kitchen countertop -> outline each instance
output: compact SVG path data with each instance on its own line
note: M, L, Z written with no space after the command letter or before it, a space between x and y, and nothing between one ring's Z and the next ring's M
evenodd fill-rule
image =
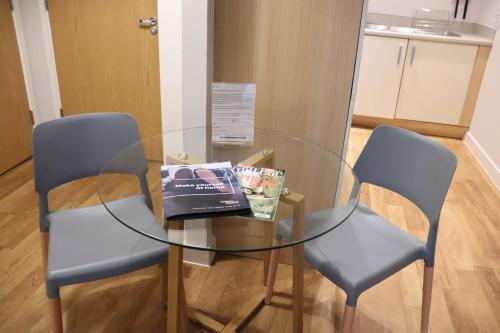
M440 42L466 44L476 45L493 46L493 40L487 38L474 33L458 32L461 36L459 37L443 35L436 35L423 33L413 32L406 32L383 30L365 28L365 35L381 36L388 37L401 38L405 38L417 40L423 40Z

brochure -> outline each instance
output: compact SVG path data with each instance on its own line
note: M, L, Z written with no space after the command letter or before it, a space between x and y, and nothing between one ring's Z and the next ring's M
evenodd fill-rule
M265 168L238 166L232 168L233 169L242 190L245 194L251 206L253 218L265 221L273 221L276 213L282 188L284 181L285 171Z
M164 214L166 220L177 219L191 219L220 216L233 215L247 215L251 213L250 205L239 187L237 179L234 174L230 162L225 162L221 163L217 163L186 165L164 165L161 168Z

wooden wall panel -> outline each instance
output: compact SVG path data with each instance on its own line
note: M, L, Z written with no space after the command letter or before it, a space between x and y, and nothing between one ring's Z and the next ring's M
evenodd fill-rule
M229 82L256 83L257 89L255 127L285 132L315 142L341 155L348 114L363 4L363 0L214 0L214 71L213 78L215 82ZM270 139L267 146L264 142L256 143L276 151L276 168L286 168L286 184L291 190L301 192L306 196L306 212L326 207L326 202L333 204L339 166L319 160L313 153L301 152L289 145L282 146ZM263 244L263 229L261 223L242 221L239 227L227 228L223 220L214 222L214 231L218 245L223 246L235 241L234 233L243 233L247 235L245 242L249 244ZM310 186L318 184L309 178L329 173L333 178L326 189L315 189ZM281 202L276 220L291 215L291 210ZM286 250L281 260L288 261L289 255ZM257 253L250 256L260 257L263 253Z
M342 150L352 84L363 1L333 0L302 1L298 0L215 0L214 25L214 81L235 82L253 82L257 84L256 127L278 130L317 142L337 152Z

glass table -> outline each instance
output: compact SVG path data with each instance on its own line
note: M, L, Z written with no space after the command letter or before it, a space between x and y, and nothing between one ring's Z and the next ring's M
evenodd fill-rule
M249 302L233 320L226 324L220 323L203 314L189 311L189 319L212 331L223 332L234 332L245 322L252 313L271 297L272 291L267 280L271 261L276 261L280 248L293 247L293 332L302 332L304 255L303 244L328 232L334 232L337 227L346 221L357 205L359 197L359 183L351 167L336 153L314 143L284 133L262 129L255 129L253 142L247 143L229 142L212 142L210 128L200 127L167 132L132 144L116 154L104 165L98 178L98 192L102 203L109 213L119 222L138 233L169 245L167 331L171 333L182 331L188 316L185 308L184 289L182 278L183 249L230 253L253 252L263 251L264 274L263 281L269 287ZM285 169L285 181L274 222L259 221L242 216L235 216L187 220L165 220L164 215L160 167L166 164L189 165L188 164L230 161L233 166L239 165ZM143 215L135 213L116 203L129 196L140 196L151 210L154 223L144 223ZM331 209L330 219L323 221L306 222L303 217L307 212Z

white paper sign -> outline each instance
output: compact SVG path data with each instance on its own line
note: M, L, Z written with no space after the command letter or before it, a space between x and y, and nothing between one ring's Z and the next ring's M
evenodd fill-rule
M255 84L216 83L212 83L212 142L253 142L254 138L254 120L255 108L256 88Z

